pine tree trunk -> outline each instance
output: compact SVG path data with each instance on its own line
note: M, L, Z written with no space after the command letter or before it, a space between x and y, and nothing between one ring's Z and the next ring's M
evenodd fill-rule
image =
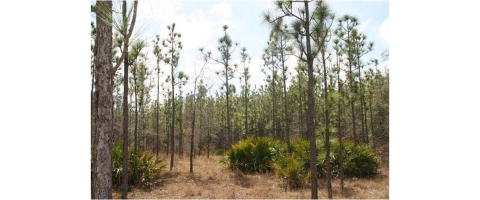
M226 83L226 108L227 114L226 112L227 128L227 135L228 145L231 145L232 143L231 122L230 124L230 113L229 96L229 92L228 75L228 61L225 66L225 71L226 77L225 75ZM225 151L227 148L228 147L225 147Z
M284 114L285 132L287 144L287 150L289 154L291 153L290 140L290 128L289 126L287 108L288 108L287 104L287 100L286 81L286 74L284 53L283 49L284 49L282 41L283 41L283 37L281 37L281 41L280 41L282 45L281 55L282 65L283 86L283 94Z
M171 172L173 168L174 156L174 135L175 113L175 109L174 88L175 84L174 83L174 68L172 64L171 67L171 77L172 95L171 100L172 108L171 131L170 129L171 133L170 138L171 139L170 144L171 142L170 151L171 155L170 164L170 170ZM173 57L173 49L172 51L172 59Z
M137 153L138 147L138 110L138 106L137 89L136 71L136 67L135 64L133 68L133 72L134 88L135 108L134 117L134 153Z
M97 23L96 50L96 55L94 60L96 69L95 87L97 94L97 110L95 114L95 120L96 134L94 145L94 153L93 186L93 198L98 199L112 199L112 154L113 146L112 135L112 114L111 110L113 99L112 90L113 86L111 84L112 75L111 71L112 67L112 27L99 18L97 13L96 25ZM96 6L104 8L105 16L111 15L112 3L111 1L97 1Z
M323 51L322 56L323 61L324 77L324 90L325 96L324 94L325 100L325 137L326 157L326 163L327 173L326 172L327 179L327 186L328 198L332 200L332 188L331 184L332 178L332 173L330 159L330 140L329 123L330 125L329 118L329 112L330 106L328 100L328 95L327 78L326 61L325 56Z
M358 142L356 131L356 125L354 103L354 93L353 78L352 63L351 63L353 58L352 57L350 53L349 54L348 58L349 66L349 75L348 77L350 85L350 89L351 93L350 100L351 110L352 120L353 136L354 144L355 146ZM348 40L350 40L350 32L348 32L347 35ZM350 51L350 44L348 47Z
M245 75L245 105L245 138L249 136L248 123L248 92L249 94L248 88L247 75Z
M157 92L156 109L156 153L157 157L158 157L160 145L159 144L159 78L159 68L157 68Z
M194 143L194 139L195 121L195 115L196 110L195 106L196 104L195 100L196 90L196 80L194 86L193 100L192 104L193 110L192 121L191 132L190 150L190 173L193 173L193 161Z
M273 62L273 56L271 57L272 69L272 132L273 130L272 137L275 138L279 139L279 136L277 132L276 117L276 105L275 88L275 65Z
M306 48L307 52L306 54L307 58L308 72L308 87L307 110L307 115L308 119L307 122L307 126L308 132L310 136L310 159L311 181L311 199L318 199L318 193L317 170L317 160L316 137L315 127L316 123L314 97L313 91L314 87L313 64L313 58L311 50L310 37L310 25L308 5L308 1L304 1L306 17L304 26L306 35Z
M209 128L207 131L207 158L209 158L210 152L210 140L211 142L210 136L211 122Z
M371 96L369 100L370 114L370 121L372 136L372 144L374 151L376 147L375 144L375 135L373 123L373 115L372 102L372 98Z
M343 170L344 166L343 161L343 136L342 117L341 118L342 114L341 106L343 102L341 85L340 82L341 81L340 76L340 71L338 71L337 76L338 92L340 96L340 98L338 101L338 109L337 124L338 130L339 150L339 161L340 187L341 191L345 190L344 189L344 174ZM339 64L339 62L337 59L337 64Z
M128 67L129 61L127 55L124 58L124 84L123 107L123 145L122 152L123 150L122 171L122 199L126 199L128 191L128 148L129 144L128 131L128 89ZM126 0L123 4L123 9L122 11L124 19L126 19ZM128 41L125 41L123 49L128 56L128 42Z
M361 133L363 143L369 143L367 142L368 140L366 134L365 128L366 124L364 116L364 106L363 89L361 73L361 68L360 64L358 64L359 79L360 89L360 104L361 126L362 126ZM358 62L359 62L359 55L357 58Z
M180 92L180 103L179 112L181 113L178 118L179 124L179 142L178 151L179 155L183 158L184 157L183 152L183 104L181 94L182 96L181 90Z

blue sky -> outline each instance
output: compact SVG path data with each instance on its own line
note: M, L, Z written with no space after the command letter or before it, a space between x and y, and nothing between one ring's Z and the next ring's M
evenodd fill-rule
M138 20L135 29L141 31L137 39L143 39L150 42L158 33L163 40L167 32L166 26L176 22L176 29L182 34L182 43L185 48L181 51L179 69L191 77L195 76L193 66L196 61L199 66L203 63L198 48L203 47L207 50L211 50L214 56L218 56L216 49L217 41L223 34L222 26L225 24L229 26L228 33L234 42L239 42L239 48L234 52L233 63L239 63L240 47L247 47L247 52L252 58L250 65L251 77L251 84L258 87L264 83L265 77L261 71L262 60L261 56L266 44L270 30L268 24L263 24L261 15L263 11L274 10L273 1L267 0L178 0L163 1L155 0L139 0ZM357 17L360 22L359 29L367 35L367 40L375 42L374 50L365 56L365 62L372 58L379 58L383 50L389 48L387 25L389 14L389 1L347 1L329 0L328 3L338 18L347 13ZM218 89L223 81L214 73L222 69L220 65L208 65L205 74L210 83L215 85L214 90ZM292 73L295 74L296 59L292 56L288 61ZM237 92L239 92L238 78L234 78L233 83L237 85ZM184 87L187 91L191 90L192 84ZM155 64L152 58L149 66L153 68ZM151 51L151 43L146 51ZM168 67L163 72L169 73ZM165 81L166 76L160 78ZM383 25L383 31L380 30ZM240 75L239 71L236 77Z

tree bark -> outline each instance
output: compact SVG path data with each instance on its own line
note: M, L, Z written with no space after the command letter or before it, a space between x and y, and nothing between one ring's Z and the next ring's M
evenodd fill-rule
M129 121L128 114L128 66L129 62L128 60L128 56L124 56L124 84L123 107L123 146L122 175L122 199L126 199L128 191L128 148L129 144L128 135L128 119ZM125 21L127 17L126 1L124 1L123 4L122 14ZM124 45L123 49L126 55L128 55L128 38L125 38ZM123 35L127 35L125 32Z
M179 146L178 152L181 157L184 158L183 149L183 109L183 101L181 88L180 89L180 94L179 98L180 104L179 111L180 113L178 118L179 126L179 143L178 148Z
M357 55L357 64L359 76L360 94L360 104L361 126L362 124L361 134L363 143L367 143L368 140L365 129L366 124L365 119L366 121L366 116L364 119L364 104L363 89L361 71L360 61L360 57L361 56Z
M338 70L337 73L338 95L339 94L338 106L337 121L338 132L339 148L339 161L340 187L341 191L345 190L344 189L344 173L343 154L343 130L344 132L342 121L342 113L343 113L341 109L343 104L342 89L341 81L340 76L340 70ZM340 67L340 64L338 56L337 59L337 66Z
M226 112L227 110L226 115L227 125L228 145L231 145L232 143L231 122L230 124L230 113L229 96L229 88L228 79L229 81L228 74L228 59L226 63L225 62L225 66L226 90ZM227 49L227 53L228 55L228 51Z
M315 124L316 126L315 108L313 92L314 87L313 64L313 58L311 50L310 37L310 21L309 16L308 1L304 1L306 17L304 23L305 30L306 36L306 50L307 50L306 54L307 58L308 74L308 90L307 107L308 105L307 113L308 119L307 121L308 131L310 135L310 159L311 181L311 199L318 199L318 193L317 170L317 158L316 139Z
M282 68L283 84L283 95L284 113L285 133L286 133L287 149L289 154L291 153L290 140L290 128L288 120L287 100L286 81L286 72L284 52L283 40L283 35L280 35L280 39L281 49L280 53L281 53ZM282 34L284 33L279 33Z
M172 113L171 130L171 142L170 140L171 146L170 144L171 152L170 166L170 170L171 172L173 168L174 156L174 135L175 113L175 109L174 88L175 85L174 80L174 67L172 63L171 68L171 78L172 96L171 100L172 106ZM173 57L173 49L171 53L172 55L172 59ZM172 40L173 42L173 39Z
M134 88L135 108L135 112L134 120L135 118L134 131L134 153L137 153L138 147L138 106L137 89L137 85L136 68L135 64L133 68L133 72Z
M326 61L325 56L323 51L322 53L322 57L324 73L324 90L325 96L324 94L325 106L325 136L326 156L326 162L327 174L326 172L327 178L327 186L328 198L332 200L332 188L331 184L332 176L331 166L330 159L330 140L329 123L330 125L329 118L329 114L330 106L328 100L328 95L327 78Z
M369 100L370 114L370 121L372 136L372 144L374 151L375 149L375 135L373 123L373 115L372 102L372 98L374 97L370 96Z
M159 72L160 70L158 66L157 69L157 92L156 109L156 154L158 158L159 150L159 78Z
M190 173L193 173L193 161L194 143L194 137L195 123L196 105L195 97L196 93L196 81L195 79L194 88L193 99L192 106L193 110L192 119L191 133L190 150Z
M212 124L212 120L210 120L209 123L209 127L207 131L207 158L209 158L210 152L210 141L211 143L210 135L210 131L212 127L211 124Z
M353 136L354 144L355 146L358 142L357 136L356 133L356 125L354 103L354 95L353 76L352 65L353 55L352 57L351 53L348 53L349 69L349 75L348 77L350 85L351 96L350 97L351 110L352 116L352 120ZM349 48L349 52L350 51L352 39L350 37L350 32L348 32L347 35L347 48Z
M112 90L113 86L111 84L112 74L110 71L112 68L112 27L110 26L97 15L96 21L97 27L97 33L95 45L97 45L95 58L96 74L95 73L96 79L95 88L97 92L97 99L98 103L97 110L95 114L95 120L96 134L94 146L94 153L93 186L93 198L98 199L112 199L112 152L113 146L111 124L112 126L112 113L111 111L113 99ZM111 15L112 9L112 1L98 1L96 6L104 8L105 15Z

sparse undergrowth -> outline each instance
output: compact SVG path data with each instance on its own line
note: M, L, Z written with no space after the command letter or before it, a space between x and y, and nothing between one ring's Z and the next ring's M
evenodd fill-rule
M140 188L135 188L128 194L128 198L145 199L231 199L235 198L250 199L306 199L310 198L310 189L308 183L296 190L286 190L283 182L281 178L271 172L261 173L246 173L236 170L229 170L226 165L220 163L219 161L226 157L220 156L212 156L208 159L204 156L194 158L194 174L189 174L189 161L188 157L182 158L177 158L174 163L173 171L162 172L159 178L152 181L162 183L148 190ZM345 199L389 199L389 185L388 168L382 164L379 168L379 176L372 178L365 179L349 178L345 179L345 189L341 193L338 179L334 179L332 183L333 189L333 197ZM319 178L319 198L327 198L326 189L326 179ZM113 198L120 198L122 194L120 190L113 191ZM165 155L160 156L164 159Z

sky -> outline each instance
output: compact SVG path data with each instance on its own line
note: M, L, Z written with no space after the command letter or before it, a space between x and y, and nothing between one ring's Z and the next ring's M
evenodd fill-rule
M251 58L250 67L252 89L264 84L265 76L261 71L263 63L261 57L269 36L270 29L268 24L262 22L262 12L274 9L273 1L269 0L174 0L168 1L150 0L140 0L137 22L134 29L139 31L135 39L141 39L150 42L146 50L149 52L150 61L147 65L153 69L156 65L152 52L153 45L151 42L158 33L163 40L168 33L167 26L176 23L176 31L182 34L181 40L183 47L180 53L179 70L184 72L191 78L189 84L183 87L186 92L191 91L193 78L195 74L194 66L200 67L204 63L203 58L198 49L202 47L213 52L214 58L219 56L216 48L218 39L223 35L222 25L229 25L227 32L234 42L239 42L238 46L233 54L232 63L240 64L240 49L244 47ZM388 30L389 24L389 1L345 1L331 0L327 2L337 17L349 14L358 18L360 23L359 30L367 36L367 40L375 43L374 50L366 55L364 59L365 63L372 58L380 58L381 53L389 47L389 34ZM207 65L204 74L207 83L213 84L212 92L217 90L224 81L214 73L222 69L222 65ZM297 62L296 58L292 56L286 61L290 72L295 75L294 68ZM237 87L237 93L241 91L238 77L240 76L241 70L239 66L235 77L232 82ZM169 66L163 65L165 74L161 77L161 81L166 80L166 75L170 73ZM152 90L152 94L157 92Z

